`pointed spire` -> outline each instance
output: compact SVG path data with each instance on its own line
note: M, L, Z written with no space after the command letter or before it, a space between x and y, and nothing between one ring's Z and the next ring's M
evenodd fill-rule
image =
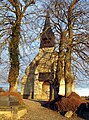
M47 29L51 29L50 23L50 19L49 12L47 12L46 18L43 30L44 31Z
M50 21L50 19L49 12L47 12L46 18L44 26L43 31L41 34L41 41L40 48L50 47L54 47L54 38L55 40L54 34L51 28Z

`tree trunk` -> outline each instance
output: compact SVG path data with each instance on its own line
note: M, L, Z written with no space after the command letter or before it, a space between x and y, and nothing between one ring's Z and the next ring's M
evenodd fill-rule
M20 33L20 29L21 21L23 17L26 10L30 5L35 3L34 0L31 2L26 2L26 4L23 8L23 5L18 1L20 0L8 0L13 7L11 11L12 13L13 11L15 15L13 16L17 18L15 19L14 23L13 21L9 23L12 25L12 32L11 39L9 43L9 53L10 57L9 55L10 59L10 69L8 79L9 85L10 83L10 89L8 90L13 91L17 91L18 84L19 68L19 49Z
M73 9L75 5L77 2L77 0L73 0L70 6L69 5L68 14L68 36L65 48L66 49L65 54L65 62L64 71L65 85L65 96L68 97L72 92L72 85L74 81L74 78L72 74L71 65L71 56L72 50L73 36L73 28L72 19Z
M59 84L59 95L60 93L60 83L62 79L63 81L64 77L64 37L62 33L60 41L59 48L58 61L57 66L58 64L57 69L57 76Z
M65 62L64 71L65 85L65 96L68 97L72 92L73 76L72 77L71 66L71 48L70 43L68 47L67 45L67 48L65 56ZM71 40L70 39L70 41L71 41Z
M9 74L8 81L10 85L9 91L17 91L18 83L19 69L19 49L18 45L19 47L20 35L20 24L19 24L15 26L13 26L12 31L12 36L10 37L12 37L10 42L9 43L9 53L10 57L9 55L10 59L10 69Z

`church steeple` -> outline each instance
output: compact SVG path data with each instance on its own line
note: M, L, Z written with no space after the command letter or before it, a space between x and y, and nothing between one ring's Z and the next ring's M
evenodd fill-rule
M55 37L53 32L51 28L50 21L49 13L47 12L46 18L44 26L43 31L41 34L41 41L40 48L50 47L54 47L54 41Z

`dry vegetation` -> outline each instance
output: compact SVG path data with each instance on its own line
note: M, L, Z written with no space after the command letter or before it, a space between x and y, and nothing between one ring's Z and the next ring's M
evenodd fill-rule
M77 94L73 92L73 93L66 98L64 97L59 101L57 102L58 106L58 110L62 112L67 111L73 110L71 111L75 112L76 112L76 111L81 104L83 103L87 104L87 101L86 100L82 100L80 96Z

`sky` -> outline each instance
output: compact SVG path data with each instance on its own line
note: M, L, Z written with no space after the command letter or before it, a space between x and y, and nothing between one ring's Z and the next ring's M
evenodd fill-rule
M88 87L84 88L80 88L82 87L75 89L75 91L78 95L83 96L89 96L89 88Z
M34 25L34 21L31 27L27 32L26 28L23 26L22 26L24 29L25 33L26 37L25 35L26 39L28 36L30 40L30 38L33 39L34 37L35 41L35 42L33 41L32 43L29 39L28 43L22 46L24 48L23 51L20 45L21 57L22 57L20 62L20 66L21 70L20 71L20 75L19 79L21 80L21 79L25 73L24 73L26 68L32 60L37 54L39 49L39 37L41 30L40 28L42 28L41 24L43 24L43 20L39 21L39 19L37 19L37 21ZM0 81L4 83L2 84L0 84L0 87L3 87L4 85L5 89L8 89L9 87L8 83L6 84L8 78L9 68L8 59L9 61L8 54L8 50L5 46L4 49L2 53L0 51L0 63L1 61L0 68ZM80 95L89 95L88 90L89 92L89 87L88 89L89 83L88 84L86 80L85 82L85 78L84 81L77 81L76 79L75 86L75 91ZM37 0L37 5L39 5L39 10L40 8L42 3L40 2L43 0ZM33 34L34 32L34 27L38 32L38 37L34 35L36 35L37 34ZM31 13L32 7L28 9L28 13L30 11ZM35 49L33 51L32 47L33 48L34 45L34 49L36 45L37 48ZM29 19L33 17L31 16L27 19L27 23ZM39 26L39 29L36 29L36 26ZM32 36L31 37L29 33L32 33ZM25 57L24 55L24 51L26 55ZM29 44L31 45L29 48ZM80 77L82 78L81 74ZM43 6L45 7L44 4ZM42 12L41 10L41 12L40 15ZM19 89L20 91L20 88Z

